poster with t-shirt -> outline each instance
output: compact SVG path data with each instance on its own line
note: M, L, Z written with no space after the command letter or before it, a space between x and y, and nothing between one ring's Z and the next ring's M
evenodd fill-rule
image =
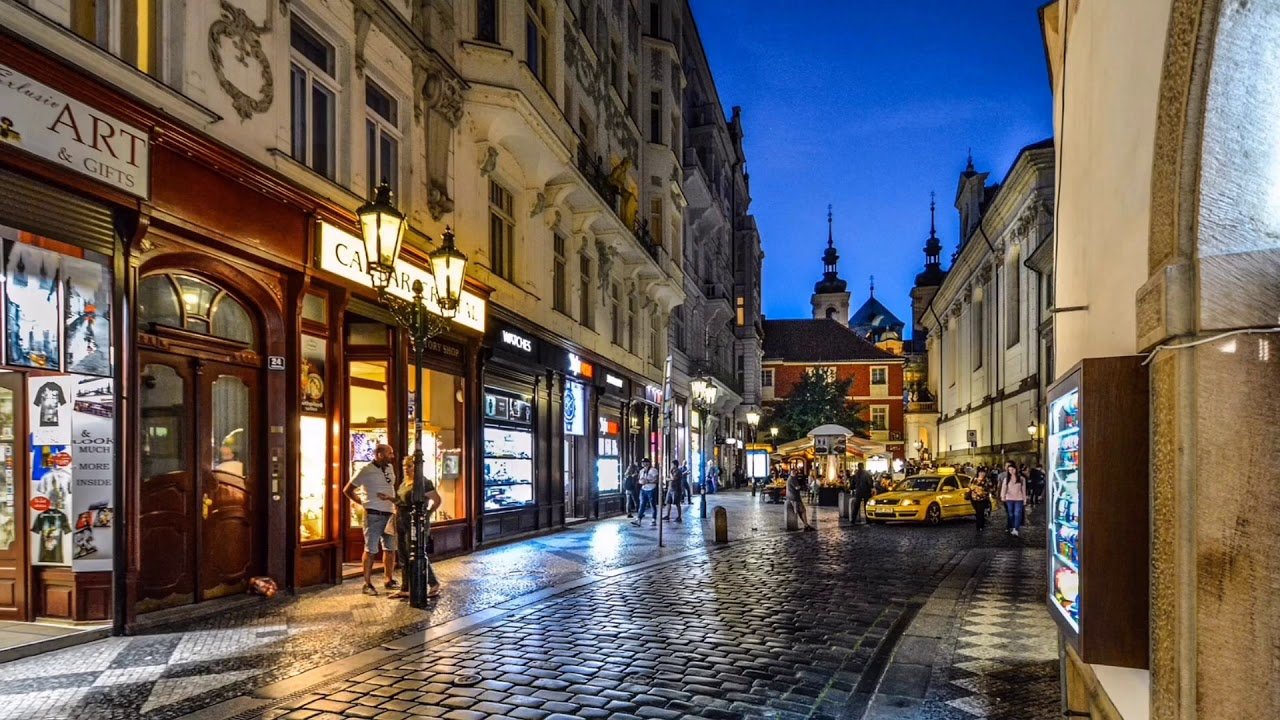
M113 381L108 378L77 377L74 392L72 423L73 434L71 447L73 484L71 503L73 531L72 538L72 564L76 571L108 571L112 569L112 546L114 462L114 404Z
M28 377L28 395L30 415L31 442L33 446L50 445L65 445L71 443L73 388L76 382L75 378L63 376L55 377Z
M72 528L68 518L72 505L72 457L66 445L34 445L31 450L30 462L31 472L31 485L29 505L31 521L31 547L33 565L70 565L72 560L71 539Z

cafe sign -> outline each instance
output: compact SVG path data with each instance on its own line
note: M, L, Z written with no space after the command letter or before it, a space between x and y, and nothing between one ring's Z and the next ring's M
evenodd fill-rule
M149 194L149 137L147 131L134 127L37 82L5 65L0 63L0 143L27 152L103 182L127 193L145 199Z
M371 279L366 270L365 256L363 244L359 238L327 223L321 223L320 241L318 250L320 269L342 277L364 287L372 287ZM435 294L434 278L429 271L411 264L402 259L397 261L387 292L405 300L413 300L412 286L415 280L422 283L424 302L428 311L437 315L441 314ZM454 322L481 332L485 331L485 300L464 288Z

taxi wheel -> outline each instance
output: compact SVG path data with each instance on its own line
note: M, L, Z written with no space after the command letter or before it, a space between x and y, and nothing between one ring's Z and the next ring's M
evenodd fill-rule
M942 518L940 506L936 503L934 503L927 508L925 521L927 524L935 526L941 524Z

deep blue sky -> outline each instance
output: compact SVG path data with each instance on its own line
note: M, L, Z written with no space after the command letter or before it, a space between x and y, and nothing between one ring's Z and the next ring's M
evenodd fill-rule
M932 0L794 0L784 3L762 0L690 0L725 110L742 105L754 211L764 244L764 311L769 318L809 317L812 286L821 276L821 255L827 236L826 207L833 204L840 275L849 282L854 310L867 298L869 275L875 275L876 296L911 328L909 292L923 263L930 190L938 192L938 230L946 268L957 241L958 216L953 206L957 181L971 146L976 169L991 172L990 181L1001 181L1020 148L1052 135L1052 100L1036 11L1044 0L971 0L961 3Z

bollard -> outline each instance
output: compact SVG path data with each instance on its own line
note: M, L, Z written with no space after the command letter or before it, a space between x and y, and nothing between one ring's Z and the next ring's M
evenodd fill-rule
M728 543L728 527L727 512L723 506L716 506L713 511L714 517L714 526L715 530L714 542L718 544Z
M785 529L791 531L800 529L800 522L799 517L796 512L794 504L790 502L784 502L785 522Z
M701 495L700 518L705 520L707 517L707 508L705 486Z
M848 493L841 491L838 496L838 516L842 519L847 519L848 515L849 498Z

